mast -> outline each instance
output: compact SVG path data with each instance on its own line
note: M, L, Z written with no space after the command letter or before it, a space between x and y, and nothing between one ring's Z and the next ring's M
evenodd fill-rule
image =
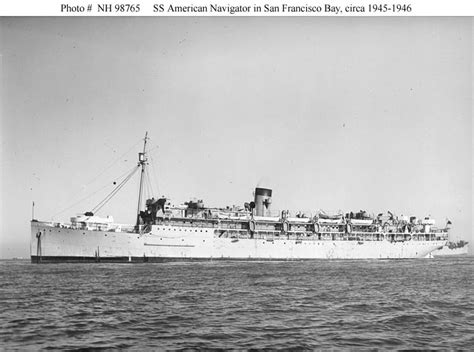
M146 146L148 138L148 136L147 138L148 132L146 132L144 140L143 152L139 153L139 161L138 165L141 165L141 172L140 176L139 193L137 211L137 218L136 223L137 227L139 225L140 213L141 202L142 198L143 186L143 182L145 170L145 166L147 161L146 150Z

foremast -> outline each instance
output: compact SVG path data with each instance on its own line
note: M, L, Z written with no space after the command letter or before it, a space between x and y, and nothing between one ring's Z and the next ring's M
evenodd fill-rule
M145 169L147 164L147 160L146 147L148 139L148 132L146 132L144 140L143 150L144 151L139 153L139 157L138 166L141 166L141 170L139 186L139 192L137 210L136 226L138 227L140 224L140 215L142 198L143 190L144 177L145 173Z

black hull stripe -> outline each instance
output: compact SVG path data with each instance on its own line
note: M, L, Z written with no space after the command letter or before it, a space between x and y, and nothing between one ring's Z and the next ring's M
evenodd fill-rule
M58 256L44 256L40 258L36 256L31 256L31 263L106 263L146 263L148 262L153 263L176 262L193 262L216 261L291 261L314 260L319 260L317 259L295 259L267 258L241 258L219 257L216 258L212 257L201 258L183 257L125 257L127 256L119 257L102 257L98 258L91 256L92 257Z
M145 243L144 246L151 246L168 247L195 247L195 245L171 245L161 244Z
M99 258L93 257L55 256L44 256L40 258L36 256L31 256L31 263L38 263L42 264L55 263L155 263L178 262L194 262L217 261L256 261L260 262L265 261L318 261L337 260L367 260L367 258L316 258L246 258L216 257L197 258L187 257L117 257L103 257ZM393 260L416 259L418 258L374 258L368 260Z

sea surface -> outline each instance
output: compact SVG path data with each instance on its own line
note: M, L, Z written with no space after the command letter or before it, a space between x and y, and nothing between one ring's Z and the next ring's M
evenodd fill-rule
M130 349L134 350L215 349L376 349L460 349L471 350L474 346L474 257L407 260L378 260L287 262L205 262L157 264L32 264L28 261L0 260L0 350L31 350Z

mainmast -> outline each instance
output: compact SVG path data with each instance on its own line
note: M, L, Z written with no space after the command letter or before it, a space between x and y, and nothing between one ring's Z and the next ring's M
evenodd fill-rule
M139 189L139 194L137 210L137 217L136 224L138 227L139 223L140 217L140 212L142 197L143 187L143 183L145 171L145 167L147 162L146 147L148 136L147 138L148 132L146 132L144 140L143 152L139 153L139 161L138 165L142 166L141 167L141 171Z

